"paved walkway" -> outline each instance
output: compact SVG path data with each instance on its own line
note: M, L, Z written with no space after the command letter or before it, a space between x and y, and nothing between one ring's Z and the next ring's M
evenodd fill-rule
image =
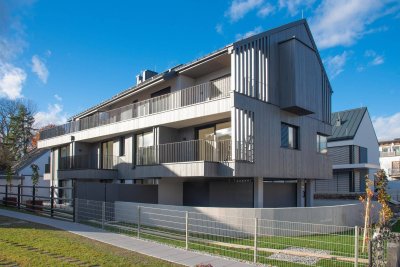
M105 243L118 247L175 263L187 266L194 266L197 264L210 264L214 267L225 266L231 266L236 267L243 266L252 266L254 265L239 262L215 256L206 255L196 252L171 247L153 242L152 242L105 231L101 229L77 223L70 222L48 218L8 210L0 209L0 215L10 217L41 224L64 230L72 233Z

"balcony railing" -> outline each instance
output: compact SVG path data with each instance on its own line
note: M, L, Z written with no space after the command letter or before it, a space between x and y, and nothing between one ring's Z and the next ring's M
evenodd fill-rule
M110 111L98 112L93 115L55 127L41 131L40 134L40 140L46 139L71 133L117 122L127 120L174 109L200 103L212 100L224 98L229 96L230 86L230 77L225 77L220 79L197 85L171 93L149 99L118 108Z
M106 156L94 154L93 155L89 154L79 155L64 157L59 158L59 170L64 170L87 169L100 169L109 170L116 169L121 162L120 158L116 156Z
M400 156L400 151L398 150L396 151L384 152L380 152L380 156L383 157L389 157L396 156Z
M157 145L155 146L141 147L137 149L136 165L154 165L164 163L199 161L219 162L230 161L232 160L232 141L230 140L217 141L198 140L187 141ZM252 144L241 142L237 142L235 153L237 160L253 162L253 148Z
M390 168L392 169L388 169L388 173L390 176L394 176L398 177L396 176L400 177L400 168Z

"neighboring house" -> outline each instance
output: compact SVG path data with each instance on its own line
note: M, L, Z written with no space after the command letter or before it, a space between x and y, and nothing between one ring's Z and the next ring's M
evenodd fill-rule
M400 179L400 138L397 138L397 139L385 141L380 141L379 144L380 158L380 162L381 168L385 170L389 178L389 179L393 179L397 180Z
M317 149L317 140L323 143L331 133L331 87L308 25L304 19L241 40L187 64L179 65L159 74L148 70L137 76L137 85L75 116L68 123L41 132L39 144L40 148L51 148L51 177L61 186L70 186L74 180L78 188L77 197L89 198L96 192L102 193L115 188L111 199L177 205L235 207L263 207L312 206L315 179L331 179L332 167L325 151ZM108 183L109 187L99 187L97 182Z
M32 191L32 172L31 165L36 164L39 168L39 181L37 185L38 187L35 193L39 196L48 197L50 196L50 192L49 188L39 188L42 187L50 187L50 181L44 177L47 177L45 172L49 173L50 149L33 149L16 163L12 167L13 174L12 187L11 189L13 193L17 193L17 186L20 185L22 186L21 190L21 194L31 195ZM0 178L0 185L6 185L6 178L4 174ZM4 188L0 186L0 192L4 193ZM25 198L23 196L23 201Z
M332 113L332 135L328 139L328 153L333 165L333 180L316 181L316 193L352 193L365 192L365 177L367 174L372 181L374 178L374 174L379 167L379 146L375 131L367 107L348 110Z

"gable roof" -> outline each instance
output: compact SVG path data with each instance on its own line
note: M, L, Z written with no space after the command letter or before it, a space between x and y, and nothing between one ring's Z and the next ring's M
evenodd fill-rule
M342 111L332 113L331 117L332 127L332 135L328 139L328 141L349 140L353 139L356 134L359 127L364 116L367 111L367 107L360 108ZM341 122L339 127L336 123L339 118Z
M30 164L50 150L48 149L41 149L35 148L27 154L12 166L12 169L13 173L17 173Z

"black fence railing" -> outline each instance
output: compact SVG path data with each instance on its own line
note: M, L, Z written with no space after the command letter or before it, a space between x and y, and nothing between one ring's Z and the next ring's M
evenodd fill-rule
M106 156L95 154L86 154L82 155L78 155L65 157L60 157L58 164L59 170L64 170L85 169L102 169L109 170L116 169L121 162L120 158L116 156Z
M74 191L72 187L39 186L9 185L0 185L0 205L4 206L33 212L52 217L74 221L75 220L74 205Z

